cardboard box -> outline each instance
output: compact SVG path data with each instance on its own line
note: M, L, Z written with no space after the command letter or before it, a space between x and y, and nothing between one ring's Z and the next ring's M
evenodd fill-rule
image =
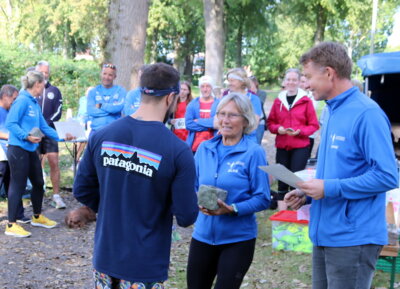
M308 233L308 221L304 220L297 220L297 211L289 211L281 211L273 215L269 218L272 223L272 248L276 250L281 250L311 253L313 246L309 238Z

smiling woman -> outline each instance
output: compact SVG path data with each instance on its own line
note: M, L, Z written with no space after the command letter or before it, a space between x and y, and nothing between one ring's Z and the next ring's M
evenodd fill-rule
M281 92L274 102L269 116L267 120L268 128L272 134L277 134L275 144L277 149L276 156L276 163L280 163L293 172L299 171L305 168L309 154L309 149L310 143L309 136L318 130L319 126L315 110L312 102L305 91L299 88L300 82L300 70L291 68L287 70L285 74L284 84L286 90ZM278 184L278 194L276 197L278 201L278 205L280 209L287 209L282 200L284 196L290 189L288 185L279 181Z
M200 144L195 156L197 174L196 191L200 185L213 185L228 192L225 202L218 200L219 209L211 210L201 207L196 223L190 247L187 275L188 289L211 289L214 280L217 275L215 288L239 288L244 277L252 262L257 234L257 226L255 213L268 208L270 196L269 190L268 177L258 166L267 164L264 150L250 138L249 134L257 125L257 120L250 101L247 96L239 93L230 93L221 100L217 108L217 117L220 135Z

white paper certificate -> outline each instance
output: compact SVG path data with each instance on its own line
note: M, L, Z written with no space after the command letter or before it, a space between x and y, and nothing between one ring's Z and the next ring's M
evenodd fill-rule
M82 140L87 140L84 128L80 123L79 121L73 120L67 120L69 121L64 121L54 122L55 127L57 132L60 139L64 139L66 138L66 134L68 133L75 137L77 141Z
M259 168L271 175L273 176L280 181L284 182L292 187L298 188L297 184L295 183L302 182L304 181L292 172L282 165L280 164L271 164L273 165L265 166L259 166Z

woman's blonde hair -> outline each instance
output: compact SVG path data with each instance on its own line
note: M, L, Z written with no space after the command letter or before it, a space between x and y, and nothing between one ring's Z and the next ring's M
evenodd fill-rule
M21 82L23 89L29 89L33 87L36 82L42 82L44 81L44 77L42 73L37 71L28 71L26 75L21 77Z

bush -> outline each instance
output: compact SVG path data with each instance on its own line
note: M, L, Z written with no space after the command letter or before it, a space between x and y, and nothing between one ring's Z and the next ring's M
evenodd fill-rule
M46 53L42 53L23 47L18 47L12 46L2 43L0 53L0 85L8 84L12 84L19 88L21 87L20 78L26 73L26 69L30 67L35 66L38 61L43 60L47 60L51 66L51 83L58 87L63 95L64 105L64 111L68 108L72 108L76 113L80 95L84 95L87 87L96 85L99 81L100 66L94 61L66 59L60 55Z

